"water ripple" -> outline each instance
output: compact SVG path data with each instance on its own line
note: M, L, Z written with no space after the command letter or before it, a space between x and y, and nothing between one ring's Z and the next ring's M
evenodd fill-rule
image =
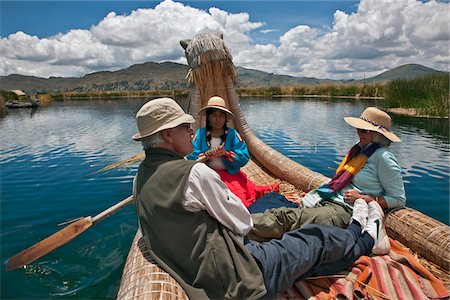
M133 177L137 170L138 163L129 166L92 174L105 166L128 158L142 152L142 146L131 139L136 130L134 115L146 99L132 99L117 101L98 101L58 102L48 108L43 108L31 115L25 110L14 111L0 121L1 223L0 245L2 261L62 228L58 224L81 217L95 215L130 195ZM21 270L7 273L1 269L1 284L2 298L56 298L86 299L115 297L128 250L137 226L137 218L132 204L95 225L74 240ZM248 122L258 137L277 150L311 169L330 177L350 146L356 142L356 132L342 121L344 116L359 115L367 105L377 105L378 102L294 100L271 101L251 99L240 102ZM448 121L444 122L404 119L395 117L393 129L404 141L390 147L402 166L409 206L431 215L448 224L449 172L449 146Z

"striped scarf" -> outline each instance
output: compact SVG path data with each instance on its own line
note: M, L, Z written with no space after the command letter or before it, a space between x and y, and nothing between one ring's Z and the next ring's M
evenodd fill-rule
M343 188L349 184L355 175L359 172L366 162L369 157L380 147L377 143L373 143L367 147L363 149L357 144L353 146L350 150L346 155L336 171L335 175L330 182L324 184L318 188L316 190L322 199L328 199L335 195Z

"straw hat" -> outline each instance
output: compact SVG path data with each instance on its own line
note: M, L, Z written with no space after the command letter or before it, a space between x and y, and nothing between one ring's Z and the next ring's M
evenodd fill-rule
M227 119L231 119L235 117L234 116L232 112L226 107L225 100L222 98L218 96L212 96L208 101L207 106L204 107L199 110L200 115L201 114L204 114L207 109L216 109L221 110L227 113Z
M378 132L383 135L388 139L393 142L399 142L402 140L396 135L390 131L392 122L390 116L385 112L378 109L374 107L367 107L363 112L359 118L353 117L345 117L344 120L351 126L360 129L368 130Z
M133 140L139 141L156 133L165 129L173 128L184 123L194 123L195 119L190 115L185 113L181 107L171 98L159 98L157 99L151 100L144 104L136 114L136 121L139 132L132 136Z

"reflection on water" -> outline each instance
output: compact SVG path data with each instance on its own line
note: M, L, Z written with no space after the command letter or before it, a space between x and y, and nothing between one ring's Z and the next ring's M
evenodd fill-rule
M349 148L359 140L355 129L344 122L343 118L347 116L359 116L367 106L382 106L376 101L341 100L333 101L312 99L308 100L288 99L277 101L267 101L255 99L241 100L241 106L248 122L256 135L271 146L295 161L327 176L332 177L336 168ZM407 195L407 205L425 213L445 223L449 224L449 143L448 120L401 117L393 115L393 131L402 139L402 143L393 143L390 147L402 167Z
M1 231L0 240L2 261L60 229L57 224L79 217L95 215L130 195L132 179L138 164L102 173L90 174L105 166L130 157L141 151L141 145L130 138L136 132L135 113L147 99L128 99L130 100L80 101L55 102L52 106L36 109L12 110L0 120L0 161ZM123 267L137 224L134 208L129 206L97 224L68 244L58 249L24 269L6 273L0 270L2 299L63 298L90 299L113 299L117 291ZM356 131L344 123L343 116L358 116L366 106L380 104L376 102L353 101L281 100L272 101L253 99L243 99L241 105L247 120L257 136L276 149L298 162L330 177L345 153L357 140ZM404 141L390 147L402 166L409 205L448 224L449 170L449 150L448 121L399 118L395 116L393 129Z
M38 111L39 107L32 107L30 110L30 118L33 117L34 114Z
M445 143L449 144L449 138L450 134L449 127L449 119L427 118L417 118L408 116L394 115L395 121L399 126L403 126L406 128L415 128L416 130L419 128L425 131L434 138L438 139Z

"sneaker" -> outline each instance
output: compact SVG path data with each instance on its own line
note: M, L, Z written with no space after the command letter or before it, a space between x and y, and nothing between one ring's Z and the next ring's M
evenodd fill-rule
M362 199L358 199L354 202L353 207L353 213L350 222L353 220L357 221L360 225L363 230L366 227L368 214L368 204Z
M368 232L370 236L374 239L374 245L372 249L372 253L378 255L384 255L390 252L390 243L385 228L383 224L384 214L382 209L379 204L375 201L368 202L368 219L364 231Z

